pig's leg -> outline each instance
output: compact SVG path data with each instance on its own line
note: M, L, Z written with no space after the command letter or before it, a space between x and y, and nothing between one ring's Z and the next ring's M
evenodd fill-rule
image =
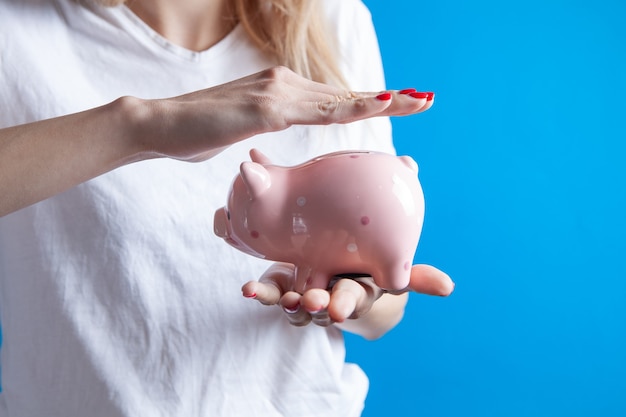
M295 270L295 277L294 290L302 294L305 290L307 286L307 282L309 281L311 276L312 268L305 266L300 266L296 265Z
M327 289L331 278L329 274L321 271L314 270L310 267L306 266L296 266L295 275L295 291L302 293L308 289L317 288Z
M411 263L410 259L405 261L398 261L385 265L378 276L374 276L374 280L377 285L382 288L389 291L396 291L404 289L409 285L411 268Z

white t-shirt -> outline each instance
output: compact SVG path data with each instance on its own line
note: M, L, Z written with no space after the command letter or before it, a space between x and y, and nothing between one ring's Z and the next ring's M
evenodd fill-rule
M166 159L145 161L117 169L38 204L0 218L0 318L2 327L0 417L50 417L343 416L359 415L369 382L358 366L346 363L342 334L336 327L290 327L280 308L263 306L241 296L240 285L259 276L269 263L236 251L212 233L213 212L225 204L228 187L250 148L257 147L277 163L289 166L333 150L356 148L394 152L388 118L379 118L352 124L323 127L294 127L282 132L257 136L234 146L209 161L194 164ZM150 29L124 6L107 8L65 0L1 0L0 5L0 128L70 113L107 103L123 95L152 98L173 96L226 82L274 65L251 44L240 26L209 50L197 53L175 46ZM341 49L341 66L352 88L365 91L384 90L382 66L370 14L359 0L324 0Z

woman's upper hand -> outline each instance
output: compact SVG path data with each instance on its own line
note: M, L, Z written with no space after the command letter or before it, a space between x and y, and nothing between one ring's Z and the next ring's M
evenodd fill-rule
M377 286L371 277L349 278L338 278L329 290L323 289L310 289L301 294L292 290L294 279L294 266L286 263L275 263L266 271L258 281L250 281L243 286L242 290L244 297L253 298L266 305L281 305L290 323L297 326L303 326L312 322L322 326L327 326L334 323L345 330L360 334L369 339L374 339L382 335L398 323L402 317L407 299L407 292L412 291L430 295L447 296L453 291L454 285L449 276L436 268L428 265L413 265L411 273L410 284L406 289L392 294L386 293Z
M201 160L209 158L227 146L257 134L282 130L294 125L325 125L335 123L347 123L375 116L409 115L427 110L433 103L433 93L418 93L413 89L394 91L357 93L307 79L280 65L222 85L172 98L144 102L158 115L148 112L145 141L148 148L158 154L185 160Z

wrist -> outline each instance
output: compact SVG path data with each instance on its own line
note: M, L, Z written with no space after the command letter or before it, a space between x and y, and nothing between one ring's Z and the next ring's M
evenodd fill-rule
M118 144L120 151L118 155L121 159L118 165L125 165L130 163L164 156L156 145L159 136L162 132L162 119L156 100L146 100L130 96L125 96L117 99L108 106L113 115L110 119L119 130L113 135L119 140Z
M124 163L136 162L142 160L165 157L192 162L202 161L210 158L227 148L228 144L215 144L207 134L207 127L189 115L188 107L181 106L179 101L168 99L153 99L149 100L128 96L124 96L114 101L111 105L116 115L113 120L119 121L121 127L119 131L123 149L126 156Z

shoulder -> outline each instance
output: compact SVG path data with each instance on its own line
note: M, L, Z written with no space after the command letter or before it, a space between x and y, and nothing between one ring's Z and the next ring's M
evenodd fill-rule
M3 46L0 50L3 58L11 57L17 59L12 53L20 55L29 51L42 51L60 41L64 40L69 27L75 16L64 14L67 9L76 10L82 8L74 0L0 0L0 42L3 42Z
M21 35L28 37L46 36L48 30L54 26L67 25L67 21L61 17L61 3L72 1L70 0L2 0L0 3L0 34L13 38Z
M55 2L51 0L2 0L0 3L0 21L8 23L18 18L28 21L40 18L55 10Z

